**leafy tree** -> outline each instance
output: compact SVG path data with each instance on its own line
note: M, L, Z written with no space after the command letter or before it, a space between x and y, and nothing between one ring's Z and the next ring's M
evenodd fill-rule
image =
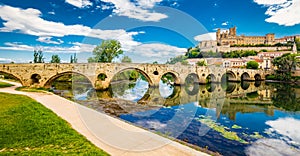
M292 70L298 66L300 65L300 63L296 56L300 56L296 54L292 54L288 53L289 54L285 54L280 57L275 58L272 62L275 67L276 65L277 69L275 75L276 78L280 80L288 80L288 81L292 79Z
M180 55L173 58L169 58L171 59L167 61L166 64L176 64L178 62L185 62L183 61L187 59L187 57L186 56Z
M249 69L258 69L259 65L256 61L250 61L248 62L247 63L246 68Z
M132 61L130 57L128 56L124 56L121 61L123 63L131 63Z
M151 64L159 64L157 63L159 62L155 61Z
M94 47L93 53L94 57L92 57L88 58L88 62L112 62L112 60L122 54L123 54L123 51L121 49L121 45L119 41L115 40L103 40L102 43L95 48Z
M44 63L44 59L43 55L42 50L37 50L39 51L35 50L34 51L34 58L33 62L36 63Z
M196 63L198 66L207 66L206 62L204 61L206 60L201 60Z
M57 55L52 55L52 59L51 59L50 63L60 63L60 61L61 61L59 56Z

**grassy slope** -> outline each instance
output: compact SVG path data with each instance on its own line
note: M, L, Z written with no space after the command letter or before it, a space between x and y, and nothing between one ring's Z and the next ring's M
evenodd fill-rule
M14 85L8 83L2 82L0 82L0 88L10 87Z
M37 102L26 96L0 93L0 155L5 154L3 155L9 154L13 155L17 154L28 155L63 155L67 154L76 155L109 155L92 144L88 140L71 128L71 126L65 121L60 118L54 113Z

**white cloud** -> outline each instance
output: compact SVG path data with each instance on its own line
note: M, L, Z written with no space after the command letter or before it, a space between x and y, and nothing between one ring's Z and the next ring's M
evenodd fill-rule
M167 15L160 13L155 12L148 10L151 8L153 8L156 3L161 2L161 0L140 0L136 5L134 2L130 2L130 0L101 0L101 1L115 5L114 6L113 12L117 15L120 16L125 16L131 18L137 19L143 21L155 21L155 22L159 21L168 17Z
M53 11L49 12L48 13L48 14L53 15L55 15L55 12Z
M4 27L0 28L0 32L12 32L16 31L25 34L37 36L43 39L51 37L61 37L70 35L83 36L91 37L105 40L110 39L114 39L119 40L124 47L128 47L132 45L140 44L133 40L132 35L136 35L139 33L133 32L129 32L129 33L122 29L114 30L109 30L93 29L89 27L77 24L78 25L64 25L63 23L48 21L41 18L41 12L38 10L30 8L26 9L15 8L10 6L0 6L0 18L6 22L3 23Z
M49 44L61 44L65 42L60 39L57 39L57 41L50 40L53 38L51 37L39 37L37 40L37 41Z
M209 32L211 33L202 34L194 37L194 40L198 41L198 42L206 40L216 40L216 33L214 32Z
M70 47L54 46L37 46L39 47L29 45L21 44L23 43L18 43L14 42L14 43L7 42L6 44L5 42L5 47L0 47L0 50L6 50L31 51L31 52L35 49L40 49L44 52L59 53L69 53L88 52L92 52L96 45L85 44L77 42L71 44L74 44Z
M266 12L264 13L269 16L271 16L264 21L271 23L276 23L280 25L289 26L293 26L300 23L300 1L298 0L275 0L277 1L271 0L254 0L254 2L258 4L268 8Z
M93 5L93 3L91 1L87 0L66 0L65 2L70 4L74 6L79 8L83 8Z
M8 63L12 62L12 60L7 58L0 58L0 63Z
M287 137L292 140L296 143L300 145L300 120L297 120L293 118L280 118L274 121L269 121L265 123L273 128L271 129L282 135Z
M224 22L220 25L224 26L227 26L228 24L228 20L227 22Z

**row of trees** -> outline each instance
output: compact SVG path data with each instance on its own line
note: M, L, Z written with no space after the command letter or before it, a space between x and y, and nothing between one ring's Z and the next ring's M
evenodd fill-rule
M45 58L44 58L42 50L34 50L33 59L33 63L45 63ZM52 55L51 58L50 63L61 63L61 60L59 56L55 54L56 55ZM73 55L71 55L70 62L71 63L77 63L77 61L76 52L73 57Z

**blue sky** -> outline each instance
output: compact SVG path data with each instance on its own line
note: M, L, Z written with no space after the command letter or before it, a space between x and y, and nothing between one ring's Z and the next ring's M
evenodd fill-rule
M120 40L125 55L131 57L134 62L143 63L147 62L150 63L157 61L163 63L170 58L184 53L188 47L194 47L200 40L215 39L214 31L218 28L227 29L232 26L237 26L237 31L238 35L264 35L268 33L274 33L279 37L300 34L300 0L50 0L46 1L26 0L1 0L0 5L0 63L10 62L13 61L17 63L27 63L33 59L33 49L42 49L45 57L45 61L49 62L52 54L57 54L61 57L63 62L69 62L71 54L77 53L79 62L85 62L88 57L92 56L92 49L103 40L112 39Z

